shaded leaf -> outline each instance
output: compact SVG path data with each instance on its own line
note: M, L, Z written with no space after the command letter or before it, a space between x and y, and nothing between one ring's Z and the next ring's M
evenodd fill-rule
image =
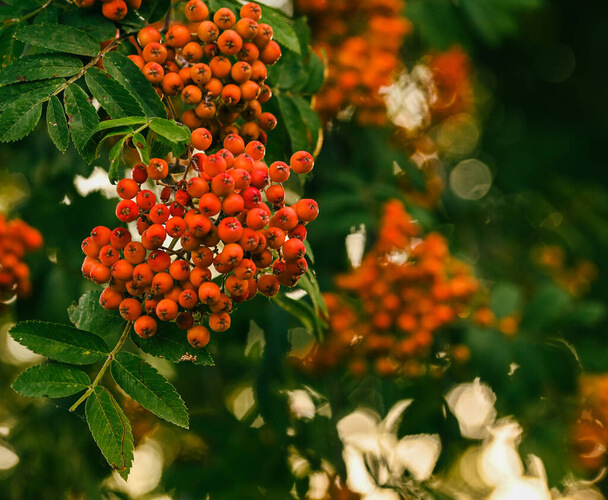
M53 142L60 151L63 152L67 149L69 142L69 131L63 107L57 96L52 96L47 106L46 115L46 120L48 132Z
M0 30L0 68L4 68L13 60L22 54L25 46L21 41L15 39L13 34L24 24L20 23L18 24L13 24L5 26Z
M101 307L99 303L101 293L100 289L87 292L81 296L77 304L71 305L68 309L68 314L71 322L78 328L102 336L120 335L124 329L125 325L125 321L117 311L109 311Z
M73 395L87 388L90 384L90 379L88 375L82 371L71 366L57 363L46 363L40 365L34 366L19 375L11 386L15 391L23 396L32 397L43 397L60 398Z
M17 39L35 46L42 47L67 53L94 57L100 52L100 45L95 39L88 34L73 27L55 23L57 24L42 24L26 26L19 29L14 35Z

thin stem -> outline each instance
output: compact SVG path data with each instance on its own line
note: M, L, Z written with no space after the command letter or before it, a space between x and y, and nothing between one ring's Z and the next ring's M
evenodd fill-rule
M121 38L113 40L110 44L103 49L88 63L75 75L59 87L56 91L50 95L53 96L58 94L64 90L71 84L78 80L85 74L87 70L96 65L101 58L108 52L113 49L114 49L118 42L122 40L123 36Z
M3 21L3 24L6 24L14 22L20 22L30 18L34 16L40 12L45 9L51 4L53 0L47 0L47 2L37 9L27 14L20 18L14 18Z
M87 390L68 410L72 412L84 401L92 394L95 388L101 380L107 369L110 365L118 351L122 348L128 337L133 322L128 322L121 336L116 345L109 354L104 364Z

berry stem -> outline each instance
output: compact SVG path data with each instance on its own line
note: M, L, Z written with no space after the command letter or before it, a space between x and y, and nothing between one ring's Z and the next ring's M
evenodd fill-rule
M110 365L118 351L122 348L128 337L133 322L128 322L121 336L116 345L110 353L94 380L87 390L68 410L72 412L93 393L94 390L101 380L107 369Z

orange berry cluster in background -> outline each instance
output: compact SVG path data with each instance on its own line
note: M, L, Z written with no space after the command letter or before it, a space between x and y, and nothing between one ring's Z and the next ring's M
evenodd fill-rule
M468 310L472 297L479 287L477 280L472 275L469 266L451 256L445 238L437 233L421 236L419 227L406 211L401 202L394 200L386 203L376 244L364 257L360 266L336 279L338 292L325 295L328 313L329 332L321 345L315 347L301 363L304 368L313 372L331 367L348 358L352 375L364 375L371 368L380 375L387 376L400 373L407 376L414 374L419 366L418 360L428 355L434 340L434 333L457 319L459 314Z
M240 9L240 20L230 8L221 8L209 19L209 10L201 0L190 0L185 7L186 16L194 23L187 26L180 24L171 25L164 37L155 27L145 27L138 33L136 46L140 54L129 56L162 96L181 96L180 108L186 108L181 114L181 121L192 129L203 127L220 141L229 134L240 134L246 141L257 140L266 143L266 131L272 130L277 124L275 116L262 110L262 105L272 97L270 87L264 83L268 75L267 66L275 64L281 56L281 48L273 38L273 30L270 25L260 22L262 11L258 4L248 3ZM196 28L196 35L190 32Z
M472 88L470 79L471 73L471 64L468 56L461 47L455 46L447 51L441 53L433 54L429 62L429 67L432 73L435 90L434 98L431 102L431 112L434 118L439 120L458 113L469 111L472 106Z
M589 289L593 281L597 278L598 270L595 264L588 260L583 260L572 265L568 265L567 260L567 256L564 248L558 245L548 245L533 249L532 256L536 263L546 271L556 283L573 296L578 297L584 295Z
M410 23L402 16L406 4L401 0L297 0L296 5L300 12L308 15L313 33L314 49L322 58L326 58L328 73L326 84L315 99L315 108L326 123L350 106L354 106L357 120L363 124L383 125L386 121L385 105L379 93L381 88L391 84L395 73L400 67L399 51L405 36L410 30Z
M597 471L605 466L608 447L608 374L591 375L587 374L580 377L580 390L583 401L583 411L574 426L572 438L576 461L587 471Z
M9 221L0 213L0 301L6 302L16 296L20 298L28 296L31 292L30 271L28 266L23 260L26 253L40 249L43 244L43 238L39 231L21 220L15 219Z

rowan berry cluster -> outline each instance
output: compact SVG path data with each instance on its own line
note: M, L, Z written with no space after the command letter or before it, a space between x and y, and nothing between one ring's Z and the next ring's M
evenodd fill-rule
M368 372L371 363L377 374L384 376L400 374L408 376L418 373L421 366L419 361L430 353L436 331L457 320L460 314L467 312L472 298L480 286L467 265L451 256L445 239L436 232L420 237L420 228L405 210L400 201L392 200L385 205L377 242L370 252L366 254L360 266L337 278L337 293L325 295L328 312L329 332L324 343L312 350L302 363L305 369L314 372L347 360L352 375L362 375Z
M101 0L102 8L102 14L109 19L116 22L124 19L128 12L129 7L135 9L140 9L143 0ZM90 8L94 6L97 0L74 0L75 6L82 8Z
M122 179L117 185L119 200L115 213L122 223L134 223L141 241L134 240L135 231L123 228L96 227L82 243L85 258L82 267L83 275L99 284L110 283L101 295L100 304L107 309L118 309L125 320L134 321L135 332L143 338L156 334L157 321L175 321L180 328L188 331L188 339L195 348L209 343L209 330L202 324L205 320L212 331L224 331L230 327L232 304L252 299L258 292L268 297L275 295L281 286L294 287L308 266L305 256L306 224L318 216L318 205L313 199L302 199L290 206L286 205L283 184L292 173L305 174L312 170L314 162L310 154L302 151L293 154L289 164L278 161L269 166L263 162L266 147L259 141L245 142L242 137L232 134L223 139L223 149L214 154L197 153L187 160L186 173L176 182L166 160L155 158L147 165L139 164L134 167L130 178ZM159 196L142 185L149 179L163 186ZM178 161L172 169L182 172Z
M181 121L192 129L204 128L220 141L229 134L240 134L246 141L257 140L266 143L266 132L273 129L278 122L272 113L262 111L262 105L272 97L271 89L265 82L268 74L267 66L275 64L281 56L281 48L273 38L273 30L270 25L259 22L262 16L262 9L255 3L245 4L240 11L240 20L230 8L219 8L210 20L208 7L200 0L190 0L185 7L186 16L193 24L188 26L179 24L172 25L163 38L159 30L153 27L144 28L138 33L136 46L140 54L129 56L162 96L181 96Z
M43 244L43 238L39 231L19 219L7 220L4 215L0 214L0 301L5 302L16 296L20 298L28 296L31 292L30 269L23 259L26 253L40 249Z
M298 0L296 4L300 11L309 15L313 30L314 48L320 54L326 54L328 73L326 84L315 100L315 107L326 122L334 118L338 113L354 105L357 120L363 124L382 125L386 123L385 105L379 94L381 88L391 84L395 72L400 66L399 51L405 36L410 30L410 23L403 16L405 3L401 0Z

